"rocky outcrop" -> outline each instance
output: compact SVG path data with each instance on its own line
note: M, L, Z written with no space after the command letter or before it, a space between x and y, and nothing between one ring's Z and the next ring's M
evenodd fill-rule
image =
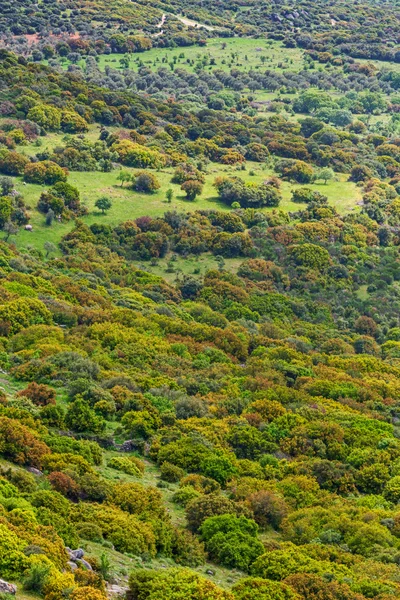
M17 591L17 586L0 579L0 592L1 594L6 593L10 594L15 595Z
M92 571L92 566L84 558L84 550L80 548L73 550L67 547L66 546L66 550L69 557L69 565L71 570L75 570L79 566L81 566L88 570Z
M125 596L129 588L127 586L123 586L118 584L108 584L107 587L107 594L109 597L114 596Z
M40 470L34 467L27 467L27 471L28 471L34 475L38 476L42 476L43 474Z
M76 559L76 563L77 563L82 566L86 569L88 570L92 570L92 566L87 561L82 558L78 558L80 559Z

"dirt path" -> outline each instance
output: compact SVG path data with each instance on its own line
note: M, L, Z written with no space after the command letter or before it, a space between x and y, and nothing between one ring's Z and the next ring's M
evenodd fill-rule
M157 27L161 29L164 25L166 18L166 14L164 14L163 13L162 18L160 22L157 26Z
M219 27L215 27L198 22L179 15L170 14L171 16L176 18L188 27L194 27L200 29L202 28L208 31L214 31L220 29ZM163 27L167 18L167 14L163 14L161 21L157 24L157 28L161 30L151 36L153 37L161 37L164 33Z
M157 25L157 28L161 30L160 31L152 35L151 37L156 38L161 36L164 34L164 30L162 29L165 23L167 15L165 14L163 14L161 20Z
M219 28L216 27L210 26L209 26L187 18L182 16L176 15L174 16L186 25L192 27L203 28L209 31L213 31Z

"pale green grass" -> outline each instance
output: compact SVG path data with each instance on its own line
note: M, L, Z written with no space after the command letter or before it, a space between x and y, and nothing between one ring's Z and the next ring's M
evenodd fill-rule
M170 68L170 63L176 68L184 68L192 73L197 65L202 64L203 68L211 70L218 68L227 71L233 68L237 68L241 70L261 70L272 69L280 71L286 69L297 71L303 67L303 51L297 48L283 48L282 43L261 38L257 39L249 38L213 38L208 40L205 47L194 46L181 48L153 48L148 51L128 56L130 69L136 70L143 65L155 70L165 66ZM108 66L122 70L119 60L127 55L114 53L110 55L100 55L98 61L99 68L103 70ZM82 59L77 64L84 69L86 60ZM62 64L66 68L70 62L64 60Z
M159 171L153 171L160 183L160 188L155 194L144 194L135 192L127 185L122 186L118 180L119 169L109 173L70 171L68 182L79 189L83 205L87 207L89 214L82 219L88 225L98 222L115 226L122 222L144 216L158 217L171 210L183 211L208 210L214 209L227 211L231 208L219 201L213 183L217 176L238 176L249 182L261 183L274 174L272 160L269 165L250 162L246 163L245 170L235 166L226 166L211 162L207 168L206 180L202 194L195 202L188 202L179 185L170 183L174 168L166 168ZM74 221L60 223L55 220L50 228L45 225L45 217L35 209L41 194L48 186L32 184L24 184L21 178L16 178L16 189L22 193L31 217L32 232L21 230L14 240L18 248L34 247L42 251L46 240L56 244L74 227ZM335 180L325 185L323 183L311 184L307 186L326 195L330 204L336 207L339 213L344 213L356 208L361 199L361 190L353 183L347 181L348 175L337 174ZM34 143L18 147L18 151L30 156L63 145L64 134L50 133L44 137L39 138L40 146ZM281 187L282 199L279 209L288 212L298 211L302 206L291 202L292 191L301 186L283 182ZM105 194L112 200L112 207L104 216L95 207L96 200ZM97 125L91 125L85 137L93 142L99 138L99 129ZM175 194L171 203L166 202L166 192L170 187ZM126 168L133 173L138 169ZM187 268L184 264L182 271L186 272ZM272 209L263 209L267 212ZM160 268L165 271L164 265Z
M90 213L82 219L88 225L98 222L115 226L122 222L146 215L153 217L161 216L168 210L187 211L214 209L226 211L231 209L218 200L213 184L216 177L222 175L231 176L236 175L248 181L260 183L273 174L272 169L256 163L248 163L246 171L238 170L234 167L213 164L209 166L202 195L194 202L188 202L177 184L171 184L173 169L166 169L154 172L162 185L155 194L143 194L132 191L128 186L121 187L117 179L118 169L109 173L97 172L71 172L68 181L79 189L82 202ZM18 179L16 187L23 195L26 203L30 208L32 232L21 230L14 242L20 249L31 245L42 251L46 241L57 243L74 225L73 220L62 224L55 221L51 227L45 226L45 217L35 209L41 193L48 187L34 184L24 184ZM326 185L319 183L307 186L326 195L330 204L336 207L340 214L353 209L361 199L361 190L353 183L346 181L347 175L337 174L336 179ZM291 202L292 190L301 186L283 182L281 191L283 199L279 208L285 211L297 211L302 206ZM102 195L108 196L112 201L112 207L104 216L95 207L95 202ZM165 195L168 188L174 189L174 197L171 203L167 203ZM267 212L272 209L263 209Z
M205 253L198 256L181 257L175 255L176 259L172 262L173 268L173 272L170 271L168 264L171 261L172 253L169 253L166 257L157 260L156 264L145 262L137 265L145 270L161 277L169 283L174 283L182 279L184 275L204 276L209 269L217 269L218 265L213 255L209 253ZM226 258L224 261L224 270L231 272L236 273L244 258Z
M368 300L369 296L369 294L367 290L368 285L363 285L359 287L359 288L356 292L357 297L361 300L364 301Z

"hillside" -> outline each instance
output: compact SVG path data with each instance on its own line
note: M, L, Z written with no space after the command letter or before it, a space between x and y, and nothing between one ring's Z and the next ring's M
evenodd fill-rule
M0 600L333 600L392 600L400 597L400 62L398 2L298 2L121 0L0 2Z

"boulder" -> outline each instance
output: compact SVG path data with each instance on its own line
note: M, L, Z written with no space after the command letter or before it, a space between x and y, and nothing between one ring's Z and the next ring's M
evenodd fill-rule
M121 586L117 584L107 584L107 590L108 596L125 596L129 588L127 587Z
M78 559L82 559L84 555L84 550L80 548L79 548L75 550L71 550L70 548L66 548L67 552L68 553L70 558L72 561L76 561Z
M81 565L88 570L91 571L93 570L91 565L85 560L81 558L77 558L76 561L79 565Z
M27 471L28 471L33 474L38 476L42 476L43 474L40 470L34 467L27 467Z
M15 595L17 591L17 586L0 579L0 593L6 593Z

